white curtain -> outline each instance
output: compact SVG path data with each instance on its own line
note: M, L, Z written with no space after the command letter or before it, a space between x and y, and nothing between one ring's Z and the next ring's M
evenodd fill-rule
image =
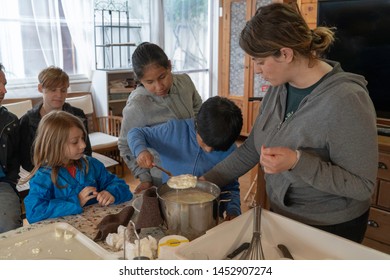
M162 48L164 48L165 44L165 40L164 39L165 35L164 16L164 7L163 0L155 0L154 2L153 0L150 8L151 20L151 32L150 36L151 38L151 42L152 42L158 45Z
M43 54L44 59L47 66L54 65L63 68L63 60L62 43L61 28L59 11L58 6L58 2L49 0L32 0L31 3L32 9L32 13L34 20L38 38L41 50ZM47 25L47 20L50 22Z
M19 20L19 10L18 1L0 0L0 17L5 19L1 27L0 38L0 61L6 69L7 75L7 79L24 76L24 62L22 54L23 50L21 34L21 24Z
M94 45L93 30L94 8L93 0L61 0L64 13L73 42L76 48L76 53L79 72L85 73L91 78L91 70L95 68L94 63Z

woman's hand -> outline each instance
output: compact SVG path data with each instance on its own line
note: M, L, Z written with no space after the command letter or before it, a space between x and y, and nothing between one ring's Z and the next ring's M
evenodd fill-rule
M296 151L286 147L271 147L267 148L262 145L261 150L260 163L263 168L265 173L271 174L275 174L289 170L295 165L298 159Z
M151 168L153 167L154 157L148 150L144 150L138 155L137 159L137 163L140 167L145 168Z
M115 201L115 200L114 196L107 191L103 190L97 194L97 200L99 204L99 205L103 206L107 206L114 203Z
M96 198L98 194L95 187L90 186L86 186L88 187L83 188L81 192L78 194L78 198L81 206L82 208L90 199L95 198Z

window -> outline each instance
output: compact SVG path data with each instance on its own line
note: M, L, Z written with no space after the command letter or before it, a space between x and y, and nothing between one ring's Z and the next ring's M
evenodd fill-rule
M95 0L94 7L95 11L94 16L95 55L96 69L128 69L132 67L131 62L131 56L137 45L144 41L149 41L150 25L150 1L119 0L115 1Z
M210 42L210 34L209 29L210 21L209 0L164 0L164 49L172 63L174 72L184 72L189 74L194 82L203 100L207 99L209 95L209 80Z
M39 71L47 66L54 65L61 67L70 75L86 75L91 70L92 58L88 53L93 53L91 42L93 38L92 27L93 20L91 7L92 1L60 0L46 0L34 1L20 0L16 1L0 0L0 23L2 27L0 31L0 60L6 68L8 81L23 82L36 81ZM76 2L79 9L73 9ZM80 30L80 26L85 27Z
M185 72L190 75L203 99L208 98L210 91L211 47L210 40L211 6L218 5L218 1L206 0L163 0L155 1L141 0L41 0L37 1L25 0L0 0L0 61L5 65L8 82L9 98L14 94L20 96L35 93L38 73L47 66L53 65L63 68L70 76L72 82L78 79L87 80L96 66L94 43L94 6L99 3L128 2L130 25L141 26L130 30L130 41L138 44L144 41L150 41L158 44L163 47L173 64L173 72ZM97 64L103 56L99 54L96 58ZM129 61L129 56L122 56L125 61Z

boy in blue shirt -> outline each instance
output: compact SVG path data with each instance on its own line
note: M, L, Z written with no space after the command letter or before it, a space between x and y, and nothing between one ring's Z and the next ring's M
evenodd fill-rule
M174 176L184 174L191 174L197 176L201 176L232 153L236 148L235 142L240 133L243 123L241 110L231 101L226 98L216 96L210 98L203 103L195 119L171 120L165 123L151 127L135 128L129 131L128 136L128 142L130 149L137 158L137 162L140 167L147 168L152 168L154 163L154 158L147 148L153 148L159 153L162 164L162 167L172 172ZM230 199L230 201L222 205L220 215L225 212L225 219L229 220L241 214L240 205L240 197L239 184L237 178L233 182L221 188L222 191L228 191L228 193L221 194L221 199ZM168 181L168 176L163 173L163 182ZM141 189L136 189L135 193L142 191Z

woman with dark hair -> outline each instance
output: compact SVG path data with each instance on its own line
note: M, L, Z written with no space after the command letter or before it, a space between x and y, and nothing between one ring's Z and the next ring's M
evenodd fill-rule
M131 94L123 111L123 118L118 145L121 156L135 177L140 179L140 184L135 191L135 194L154 185L161 185L161 172L153 169L152 171L139 167L127 143L127 134L132 128L150 126L166 122L171 119L183 119L195 117L202 103L202 100L191 79L187 74L173 74L171 63L164 51L158 46L152 43L144 42L137 47L132 56L133 69L137 79L140 84ZM158 158L157 154L154 150L154 155Z
M321 56L334 40L334 33L332 29L320 26L311 31L300 13L289 4L273 4L260 8L252 19L248 21L240 36L240 47L253 58L255 73L263 76L271 85L262 102L260 113L248 138L232 155L205 174L204 178L221 186L235 178L244 174L260 162L265 174L267 194L273 211L304 223L358 242L362 241L366 230L370 204L376 181L378 152L375 110L368 94L364 77L351 73L344 72L338 62L321 59Z

